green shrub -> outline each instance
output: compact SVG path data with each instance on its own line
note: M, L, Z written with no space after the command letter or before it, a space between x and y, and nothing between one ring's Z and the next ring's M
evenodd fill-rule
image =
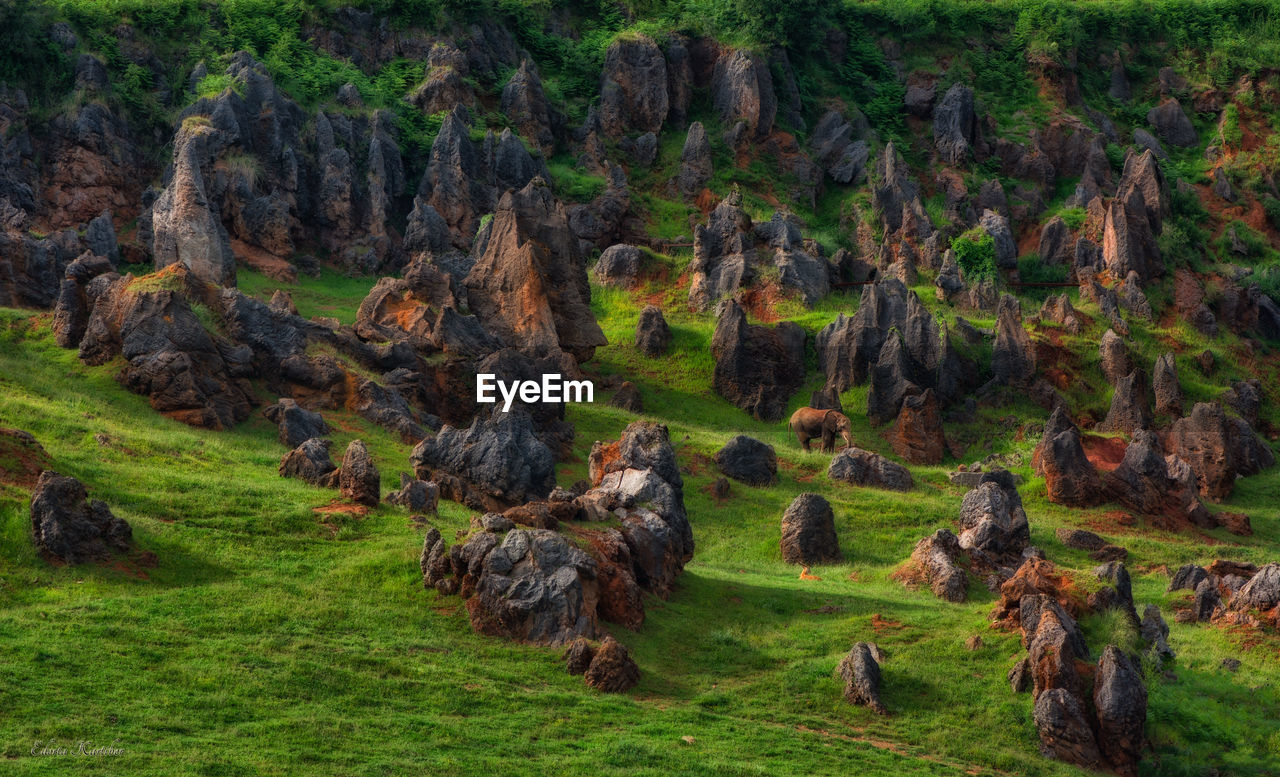
M1267 195L1262 198L1262 205L1268 221L1274 228L1280 229L1280 199Z
M1024 283L1061 283L1067 280L1070 268L1065 264L1048 264L1041 262L1038 254L1031 254L1018 259L1019 279Z
M965 278L970 281L986 278L994 278L997 272L994 241L990 234L980 228L974 228L961 235L953 241L951 247L956 257L957 262Z
M226 74L208 74L196 86L195 93L198 98L209 98L216 97L228 88L234 88L239 86L235 79Z
M1073 231L1077 230L1084 224L1087 215L1085 209L1079 207L1063 209L1058 215L1064 222L1068 228Z
M1259 269L1251 279L1259 286L1261 291L1273 300L1276 304L1280 304L1280 265L1273 265Z

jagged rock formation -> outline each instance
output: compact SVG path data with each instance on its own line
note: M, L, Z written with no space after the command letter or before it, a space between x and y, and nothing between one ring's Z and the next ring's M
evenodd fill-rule
M278 402L264 409L262 414L279 427L279 436L281 443L292 449L300 446L309 439L325 437L330 431L321 414L301 407L292 398L280 398Z
M338 476L338 485L342 496L355 502L369 506L376 506L381 498L381 478L379 472L363 442L357 439L350 442L344 454Z
M881 674L879 665L874 656L871 646L864 642L858 642L842 660L835 671L844 683L844 698L851 703L868 707L881 715L888 713L880 697Z
M653 358L665 354L669 346L671 338L670 329L660 308L653 305L646 305L642 311L637 322L635 341L636 347L646 356Z
M735 300L724 300L719 308L711 348L715 362L713 385L717 393L760 420L774 421L783 417L788 399L802 385L805 332L797 325L785 321L774 328L748 324L745 313Z
M1189 415L1174 422L1169 430L1167 443L1171 454L1186 462L1193 471L1199 492L1203 497L1213 500L1225 500L1234 488L1236 475L1250 475L1275 464L1274 455L1268 445L1262 443L1243 419L1229 419L1217 403L1197 403Z
M128 523L112 514L107 505L99 499L89 500L84 485L77 479L61 475L52 470L44 470L40 474L33 490L30 511L33 539L38 550L49 557L71 564L108 561L112 554L128 552L132 545L132 530Z
M418 479L434 481L439 485L442 496L483 511L506 508L534 499L546 497L555 485L554 454L536 434L530 417L525 411L512 409L509 413L494 412L486 416L478 416L466 430L446 425L435 436L422 440L413 450L410 459Z
M802 493L793 500L782 517L780 547L783 561L792 564L812 565L838 562L843 560L835 530L833 510L826 499L815 493Z
M1045 478L1048 497L1051 502L1077 507L1085 507L1097 504L1104 500L1105 494L1101 480L1094 465L1088 460L1081 442L1078 428L1068 418L1064 409L1060 406L1053 411L1045 427L1043 436L1032 457L1036 474Z

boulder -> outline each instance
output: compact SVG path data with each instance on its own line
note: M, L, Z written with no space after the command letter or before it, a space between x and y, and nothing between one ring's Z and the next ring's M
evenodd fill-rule
M1084 330L1084 325L1071 303L1068 295L1064 293L1060 295L1052 295L1047 298L1042 307L1039 315L1042 322L1057 324L1070 334L1079 334Z
M308 410L298 405L296 401L290 398L280 398L277 403L264 409L263 414L279 427L279 438L282 444L293 450L309 439L323 437L331 432L320 413Z
M338 483L342 496L358 503L375 507L381 499L380 484L380 474L363 442L357 439L350 442L343 457L339 472Z
M1130 357L1128 347L1124 342L1112 329L1108 329L1102 336L1099 347L1099 351L1102 372L1108 383L1115 385L1119 379L1132 372L1134 366Z
M898 491L909 491L913 485L913 479L908 469L876 453L848 446L834 456L827 473L830 479L843 481L854 485L872 487Z
M1152 380L1154 400L1154 410L1156 414L1178 416L1182 415L1183 403L1182 390L1178 379L1174 357L1173 353L1165 353L1158 357L1154 367Z
M1197 526L1212 528L1215 524L1214 518L1200 501L1192 472L1177 458L1163 456L1154 433L1143 430L1134 433L1121 464L1105 477L1109 494L1126 507L1142 514L1176 520L1186 520Z
M1109 411L1105 419L1098 427L1099 431L1114 432L1121 432L1132 436L1137 430L1150 428L1151 416L1144 372L1140 370L1135 370L1116 381L1116 386Z
M641 396L638 386L630 381L624 381L610 400L610 405L638 414L643 412L643 405Z
M645 355L651 358L657 357L666 353L671 339L671 331L660 309L656 306L649 304L642 310L637 323L635 341L637 348Z
M584 678L588 686L603 692L614 693L621 693L635 686L639 681L640 673L638 667L625 647L611 637L605 637L600 646L595 652L584 674Z
M400 488L389 493L386 497L387 503L402 506L414 513L436 513L439 499L439 488L435 483L414 478L407 473L401 472L400 477Z
M814 159L834 182L841 184L858 184L865 176L865 170L869 155L869 147L865 140L855 140L853 136L855 132L853 125L836 110L829 110L819 120L809 137Z
M729 477L752 486L769 486L777 481L777 461L776 454L772 446L745 435L737 435L716 452L714 459L719 470Z
M33 490L30 511L34 543L42 554L69 564L108 561L112 554L129 552L132 544L132 530L128 523L114 516L106 504L100 500L89 500L84 485L77 479L47 469L41 472Z
M1208 578L1208 573L1203 567L1193 564L1187 564L1182 566L1173 574L1167 591L1171 592L1184 589L1194 591L1202 581Z
M1269 563L1260 568L1232 597L1228 608L1239 613L1249 610L1269 611L1280 604L1280 563Z
M1247 380L1233 382L1231 386L1222 396L1222 401L1237 412L1246 421L1252 426L1258 426L1262 401L1261 382L1255 378Z
M631 245L619 244L610 247L602 252L593 269L597 279L602 285L625 287L633 286L638 280L643 260L643 255L640 249Z
M1093 506L1105 500L1105 494L1101 480L1093 464L1088 459L1082 446L1078 430L1067 417L1064 409L1060 405L1054 411L1045 428L1045 432L1033 455L1036 473L1045 478L1049 501L1059 504L1076 507Z
M1038 247L1038 255L1041 263L1047 265L1053 265L1072 264L1074 253L1070 232L1064 220L1059 216L1054 216L1043 227Z
M1030 543L1029 523L1011 473L1004 470L995 470L983 474L978 486L967 492L962 501L959 518L960 533L958 539L961 548L980 552L993 562L1005 559L1020 559L1022 552Z
M572 641L564 656L567 672L571 675L581 675L585 673L595 655L595 649L587 639L579 637Z
M1017 269L1017 246L1007 218L996 211L988 209L983 212L978 224L993 240L995 252L995 259L996 267L1002 269Z
M521 410L477 416L467 429L446 425L433 437L426 438L413 449L410 460L419 479L432 480L440 485L442 496L479 509L501 509L547 496L555 485L554 456L551 450L536 434L530 416Z
M1195 588L1192 608L1193 620L1203 622L1210 621L1218 614L1222 607L1222 600L1217 586L1218 582L1216 578L1207 578L1199 583Z
M802 493L793 500L782 517L780 547L783 561L790 564L809 565L840 562L844 559L839 547L834 522L834 513L828 501L820 495L812 493Z
M943 162L952 165L961 165L968 161L979 134L979 126L974 107L974 93L970 87L957 83L951 86L933 110L934 143Z
M741 121L752 139L763 139L772 132L777 107L772 78L768 65L757 53L739 49L726 52L716 61L711 82L712 103L724 126L729 127Z
M331 443L328 439L312 438L305 441L296 448L285 454L279 466L279 474L283 477L294 477L313 485L331 488L338 488L338 471L330 457L329 450Z
M482 550L494 540L487 540L468 558L464 552L457 555L468 564L455 572L475 576L474 595L466 601L472 625L477 632L535 644L563 645L579 637L594 638L597 630L595 607L597 593L596 564L587 553L575 547L554 531L539 529L513 529L487 551ZM482 532L477 537L494 538L492 533Z
M1268 466L1275 461L1269 447L1259 441L1246 424L1239 426L1229 420L1218 403L1197 403L1186 417L1176 420L1168 432L1167 441L1169 453L1186 462L1192 468L1201 495L1212 500L1225 500L1234 488L1236 476L1244 469L1255 473L1262 466Z
M897 419L890 433L890 443L895 453L910 463L936 465L942 462L947 446L944 434L940 407L937 397L932 389L927 389L922 393L904 397Z
M805 333L798 325L786 321L773 328L748 324L745 313L735 300L725 300L717 311L717 323L711 345L711 351L714 358L713 386L717 393L759 420L775 421L783 418L787 402L803 382Z
M606 135L616 140L629 133L659 133L669 112L667 63L659 46L645 34L618 37L608 46L600 81L600 121Z
M1149 111L1146 118L1159 137L1170 145L1185 148L1196 145L1199 141L1195 128L1178 101L1173 98L1167 98Z
M847 702L868 707L879 714L884 715L888 712L880 698L881 673L879 665L873 655L872 646L864 642L857 642L841 661L837 668L837 674L844 683L844 697Z
M1035 702L1033 713L1034 722L1041 742L1041 751L1047 757L1090 769L1097 769L1102 761L1095 736L1086 719L1086 713L1079 699L1064 688L1054 688L1039 695Z
M911 562L921 570L932 591L937 597L950 602L964 602L967 597L968 577L959 564L963 552L956 537L949 529L939 529L932 535L921 539L915 546L911 555Z
M690 123L682 150L680 169L677 180L677 186L682 193L688 196L695 196L702 190L711 178L713 170L710 145L707 138L704 126L700 121Z

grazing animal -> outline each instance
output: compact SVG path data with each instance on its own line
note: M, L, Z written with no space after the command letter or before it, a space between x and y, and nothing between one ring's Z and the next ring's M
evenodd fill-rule
M811 450L809 441L816 437L821 437L821 452L834 452L836 435L842 436L846 447L851 447L851 426L848 417L838 410L804 407L797 410L791 417L789 424L790 428L796 436L802 448L807 452Z

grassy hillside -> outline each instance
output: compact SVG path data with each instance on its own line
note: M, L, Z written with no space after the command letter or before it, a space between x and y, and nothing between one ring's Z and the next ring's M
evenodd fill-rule
M699 548L669 601L647 600L648 620L637 634L614 627L641 665L642 684L625 697L598 695L564 672L557 652L474 635L458 600L422 590L417 564L422 532L402 509L383 505L363 516L318 512L334 495L275 475L282 449L272 426L259 416L228 433L195 430L164 418L111 380L118 365L89 368L52 343L47 316L7 310L0 321L0 423L29 430L43 442L59 471L79 477L133 527L138 546L158 561L55 569L37 558L29 542L26 493L6 486L0 499L0 636L7 659L0 684L0 737L10 773L251 774L381 774L417 771L544 773L606 770L621 774L1073 774L1037 754L1028 697L1010 693L1004 675L1022 651L1016 636L988 626L994 596L975 585L968 603L952 606L889 579L918 537L955 519L961 495L940 468L914 467L918 487L907 497L834 483L825 477L826 455L802 453L782 424L760 424L710 393L709 326L705 318L675 315L672 355L650 363L629 344L638 306L621 293L596 288L595 310L612 344L598 353L597 370L638 380L649 415L668 424L686 480L686 497ZM1280 754L1280 723L1274 718L1280 676L1271 639L1203 626L1171 624L1178 661L1169 674L1150 673L1149 774L1204 774L1212 764L1233 774L1272 774ZM1263 563L1280 541L1280 472L1242 480L1229 507L1252 516L1254 537L1176 535L1139 526L1116 532L1105 507L1080 513L1049 505L1028 467L1030 439L991 448L1018 458L1033 541L1066 566L1089 568L1085 554L1059 546L1054 528L1091 525L1130 550L1136 599L1170 608L1183 594L1167 595L1165 567L1227 555ZM792 496L817 490L833 502L845 564L815 569L820 580L803 580L778 557L778 519ZM763 438L779 450L780 481L768 489L734 484L724 504L707 493L717 474L709 456L737 431ZM845 704L832 670L853 640L875 640L889 656L883 667L888 718ZM569 410L578 430L574 457L558 471L561 484L582 477L592 440L615 438L632 416L599 402ZM334 413L337 446L356 436L367 441L390 489L409 449L352 414ZM25 757L35 740L117 742L123 757ZM303 282L294 297L354 306L363 291L333 280ZM1116 619L1097 617L1083 622L1092 643L1133 640ZM448 537L468 524L467 510L444 502L437 524ZM801 321L814 328L857 300L839 295ZM888 452L877 432L858 422L855 442ZM867 391L861 387L843 398L857 420ZM266 290L277 285L242 273L241 286ZM1236 676L1218 667L1230 655L1244 662ZM985 646L970 652L964 642L976 633Z

